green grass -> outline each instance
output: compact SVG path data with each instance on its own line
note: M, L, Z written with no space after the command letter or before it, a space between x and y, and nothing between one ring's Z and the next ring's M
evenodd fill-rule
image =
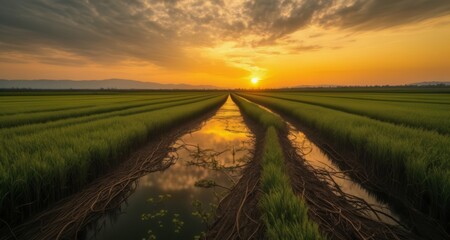
M233 94L232 99L241 109L246 115L264 127L266 132L263 154L261 164L262 169L261 176L261 188L263 193L259 202L259 206L261 210L263 221L266 227L266 237L269 239L326 239L319 231L318 225L309 219L308 214L308 208L302 198L296 196L292 189L285 165L284 156L278 140L277 131L283 132L287 129L284 121L280 117L261 108L259 106Z
M91 119L81 123L65 125L49 128L44 128L38 131L22 132L18 134L11 134L0 140L0 194L1 216L15 218L15 207L25 204L32 204L27 207L34 209L39 209L79 189L110 167L118 164L120 160L139 145L156 135L176 126L189 119L197 116L223 103L227 96L222 93L208 93L204 98L175 101L173 105L166 103L153 104L154 109L131 114L112 115L102 119Z
M288 115L321 134L321 135L335 143L338 147L354 151L364 164L367 170L381 179L383 184L392 192L402 195L404 199L414 205L423 212L432 216L444 223L448 223L450 212L450 137L435 132L376 120L355 114L340 111L311 104L249 94L243 94L246 98Z

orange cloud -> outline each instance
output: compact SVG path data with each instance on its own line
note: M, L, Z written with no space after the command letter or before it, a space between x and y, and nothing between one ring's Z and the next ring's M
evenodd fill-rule
M168 83L210 84L225 87L249 87L251 77L261 78L260 87L275 87L308 84L335 84L402 83L421 80L450 80L449 47L445 40L449 39L450 2L445 0L422 1L418 0L380 1L294 0L290 1L272 0L216 0L212 1L192 0L169 1L157 0L136 0L124 2L85 1L25 0L5 2L0 10L0 78L17 79L92 79L121 78Z

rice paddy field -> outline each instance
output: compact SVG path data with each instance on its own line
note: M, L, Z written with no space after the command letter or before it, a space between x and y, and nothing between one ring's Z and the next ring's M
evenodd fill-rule
M446 89L401 89L359 88L355 89L330 89L270 91L106 91L0 92L0 239L449 239L450 229L450 91Z

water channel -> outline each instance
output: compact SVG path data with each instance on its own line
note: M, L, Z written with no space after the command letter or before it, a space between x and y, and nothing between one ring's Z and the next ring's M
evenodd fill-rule
M374 209L383 214L375 214L371 211L366 213L373 219L382 221L389 224L397 224L399 217L393 213L388 205L380 201L359 183L351 179L346 173L342 171L338 165L334 163L328 155L318 146L309 139L302 131L295 127L290 123L288 123L289 131L288 137L297 149L297 151L308 164L315 169L324 170L332 174L329 175L344 193L363 199L366 202ZM396 220L395 222L392 218Z
M389 205L379 200L376 196L372 194L359 183L353 180L336 164L332 160L324 151L306 136L304 132L285 119L289 130L288 137L291 142L296 148L299 155L312 167L319 170L324 170L330 173L330 176L333 180L344 193L362 199L370 205L372 209L373 209L380 213L375 214L372 210L365 213L374 220L380 220L385 223L395 225L400 221L400 217L392 211ZM258 106L278 116L278 114L259 104Z
M254 137L245 124L239 109L229 97L224 105L209 119L203 122L201 126L184 135L175 142L172 147L178 149L170 155L177 156L177 160L168 170L148 174L138 180L138 186L135 191L122 206L119 213L102 217L92 229L87 229L85 239L196 239L206 230L208 221L213 219L215 207L220 200L240 177L240 167L233 170L235 166L243 165L252 158L251 153L253 147ZM324 169L331 172L340 172L339 167L315 144L300 130L287 121L289 128L289 138L294 146L298 147L298 152L309 165L316 169ZM382 203L359 184L345 174L331 175L343 192L363 199L375 209L398 219L387 204ZM382 221L391 224L396 224L391 218L378 214ZM373 218L378 219L373 213L368 213Z
M239 178L240 168L235 168L252 159L253 136L245 124L238 108L229 97L224 105L218 110L214 116L204 122L196 129L178 139L172 146L178 150L170 155L177 156L177 161L165 171L151 173L138 180L138 186L135 191L122 206L118 214L103 217L90 229L86 230L85 239L193 239L198 238L207 227L207 223L214 215L214 210L219 201Z

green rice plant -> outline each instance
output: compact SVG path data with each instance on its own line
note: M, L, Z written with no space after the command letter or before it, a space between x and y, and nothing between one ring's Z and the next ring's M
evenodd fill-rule
M103 106L112 104L141 101L164 98L179 97L179 94L175 94L171 95L163 94L130 95L126 94L119 95L115 94L103 95L82 94L78 95L56 96L19 96L21 95L13 96L0 96L0 116L28 113L48 112L97 106Z
M30 134L34 132L40 131L40 132L51 129L65 127L74 125L87 123L89 122L116 116L127 116L156 110L177 105L191 103L204 100L214 95L206 95L204 96L198 96L179 99L178 98L171 101L152 102L144 106L131 108L103 113L95 114L87 115L89 116L75 117L66 119L62 119L44 123L40 123L30 124L9 128L4 129L0 129L0 137L4 138L6 139L15 135L19 135Z
M422 130L375 120L362 116L304 103L250 94L241 94L248 99L285 114L293 118L317 132L340 148L355 152L371 175L376 176L386 188L387 193L392 192L401 195L404 200L415 206L423 212L439 220L445 224L449 222L450 214L450 137L431 131Z
M129 115L121 115L61 128L56 128L45 131L37 131L30 134L12 136L7 139L0 139L0 196L1 216L16 219L21 217L16 214L16 206L25 206L32 211L41 208L71 193L75 192L109 168L119 163L122 158L127 155L140 144L187 120L195 117L225 102L226 94L216 93L206 99L159 109L152 111Z
M268 112L257 105L246 100L231 93L231 97L234 102L246 113L246 115L255 121L261 124L266 128L272 126L279 130L285 130L286 128L286 124L280 117L269 112Z
M319 231L317 224L309 219L308 214L308 209L303 199L296 196L292 190L289 179L287 175L284 162L284 158L275 128L271 126L267 129L265 139L264 150L262 160L261 186L263 193L259 203L260 208L262 213L262 217L266 227L266 235L268 239L322 239L326 239Z
M3 116L0 116L0 128L4 128L9 127L18 126L26 124L39 123L69 118L85 116L94 114L105 113L139 107L160 103L169 102L178 99L167 98L157 98L155 99L148 99L141 100L137 103L133 102L119 103L111 105L103 106L103 105L84 108L78 109L70 109L61 111L57 111L28 113L19 114ZM180 99L186 99L186 96L182 96L177 98Z
M405 101L383 100L383 97L387 99L392 99L393 97L387 94L380 96L379 93L376 99L369 99L362 97L351 97L346 93L335 94L331 96L327 96L308 93L309 94L298 93L258 93L258 95L265 96L315 105L369 117L375 119L401 125L405 125L416 128L425 129L432 131L436 131L442 134L449 134L450 132L450 105L450 101L446 104L442 104L421 102L419 96L415 95L419 99ZM443 97L445 94L435 94L436 101Z
M277 131L282 132L286 130L285 122L278 116L238 96L232 94L232 99L241 109L247 116L254 120L259 124L263 125L266 130L263 154L261 164L261 188L263 192L259 202L263 221L266 227L266 238L271 239L326 239L320 232L317 224L309 219L308 214L308 209L303 199L296 196L293 191L285 167L284 156L278 140Z
M439 92L427 93L412 93L408 92L404 93L395 93L383 92L373 93L351 92L316 92L310 93L306 92L294 91L290 93L296 95L301 94L306 96L329 97L341 99L342 98L346 99L361 100L368 100L386 102L392 102L415 103L420 103L443 104L450 105L450 96L449 92L443 93Z

